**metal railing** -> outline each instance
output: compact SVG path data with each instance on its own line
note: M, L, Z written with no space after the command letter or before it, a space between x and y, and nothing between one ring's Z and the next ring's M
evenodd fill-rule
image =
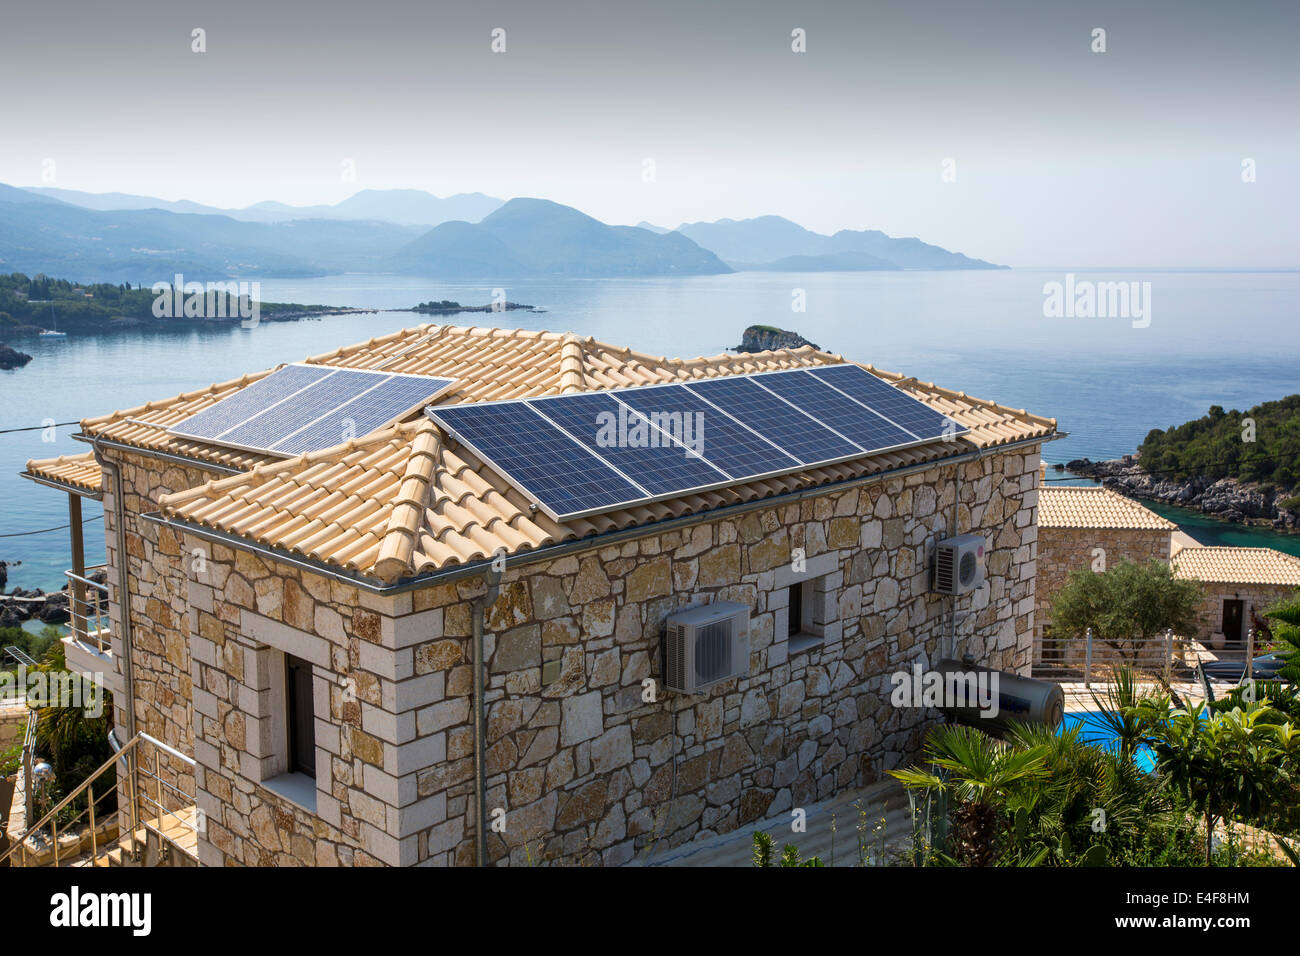
M1109 671L1119 667L1129 668L1138 674L1159 678L1168 683L1174 680L1199 681L1207 671L1219 680L1236 681L1247 676L1247 662L1254 660L1259 652L1254 629L1250 628L1241 642L1225 642L1224 646L1217 647L1167 631L1162 635L1144 639L1127 639L1113 642L1094 637L1090 628L1083 637L1054 639L1049 632L1036 642L1032 675L1051 680L1081 682L1088 688L1094 680L1105 679Z
M166 854L173 843L174 828L163 822L169 818L197 833L200 827L193 809L194 797L163 778L161 762L163 755L180 761L193 771L195 759L140 731L118 751L31 826L0 857L1 865L17 852L26 866L33 857L39 858L45 852L41 845L47 826L55 866L65 865L58 834L76 833L83 819L88 822L91 843L89 860L92 864L100 856L100 843L97 822L98 805L107 795L116 791L116 781L96 792L96 783L120 762L125 764L127 807L118 807L119 820L125 814L132 837L142 828L157 835L161 853ZM60 824L59 816L84 794L86 806ZM142 767L141 744L146 744L153 748L151 771L147 759ZM85 856L80 838L70 850L70 860ZM141 806L147 807L154 818L141 821ZM152 783L153 793L136 779L139 775ZM182 803L178 810L168 806L168 796ZM188 849L181 847L182 851L193 857Z
M68 582L70 625L73 635L77 640L106 654L111 653L111 632L109 616L109 593L107 585L96 581L88 575L107 568L106 564L86 568L85 576L70 570L64 572Z

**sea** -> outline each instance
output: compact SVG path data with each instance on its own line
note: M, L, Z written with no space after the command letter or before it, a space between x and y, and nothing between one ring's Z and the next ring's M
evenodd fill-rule
M687 357L717 353L739 344L744 328L755 323L792 329L828 351L1057 420L1062 437L1044 447L1046 462L1110 458L1133 452L1151 429L1163 429L1202 415L1213 405L1237 410L1300 391L1300 375L1291 343L1300 322L1300 272L1156 272L1062 269L953 272L755 273L697 277L520 280L502 289L509 301L535 305L539 312L471 313L436 321L568 331L658 355ZM13 337L8 344L35 357L25 368L0 373L0 559L9 563L8 588L61 588L70 559L67 495L18 477L27 460L86 451L69 422L139 405L431 320L407 311L379 312L240 327L236 322L200 326L177 319L176 327L70 335L64 339ZM442 298L479 306L502 294L491 285L380 275L343 275L308 279L260 280L261 300L392 310ZM1143 314L1098 317L1050 307L1052 286L1128 282ZM1266 545L1300 555L1300 537L1227 524L1193 512L1157 506L1201 542ZM85 502L87 561L103 561L102 515L96 502ZM1051 470L1048 480L1069 479Z

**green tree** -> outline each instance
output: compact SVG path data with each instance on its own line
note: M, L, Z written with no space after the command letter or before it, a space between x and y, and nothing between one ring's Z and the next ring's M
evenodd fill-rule
M1073 571L1052 600L1051 618L1053 635L1081 638L1091 627L1094 639L1102 641L1130 660L1134 662L1147 642L1169 629L1181 634L1191 633L1202 594L1199 583L1175 578L1171 566L1155 558L1142 565L1124 558L1101 573L1084 570Z

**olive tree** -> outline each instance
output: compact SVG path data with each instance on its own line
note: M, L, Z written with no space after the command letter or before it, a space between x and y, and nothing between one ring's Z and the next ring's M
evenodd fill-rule
M1187 634L1194 628L1201 597L1201 588L1197 582L1175 578L1171 566L1154 558L1142 565L1124 558L1103 572L1080 570L1070 572L1064 585L1052 600L1051 621L1054 636L1082 637L1090 627L1095 640L1100 640L1131 661L1136 661L1143 647L1170 628L1176 633Z

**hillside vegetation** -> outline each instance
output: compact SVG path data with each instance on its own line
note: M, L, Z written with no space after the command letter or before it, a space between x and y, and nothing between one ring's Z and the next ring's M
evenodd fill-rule
M1206 416L1166 430L1151 430L1140 447L1141 466L1147 473L1182 481L1197 477L1212 479L1231 478L1268 487L1281 494L1300 490L1300 394L1255 406L1244 412L1226 411L1220 406L1212 406ZM1248 424L1247 419L1254 422L1254 441L1245 440Z

